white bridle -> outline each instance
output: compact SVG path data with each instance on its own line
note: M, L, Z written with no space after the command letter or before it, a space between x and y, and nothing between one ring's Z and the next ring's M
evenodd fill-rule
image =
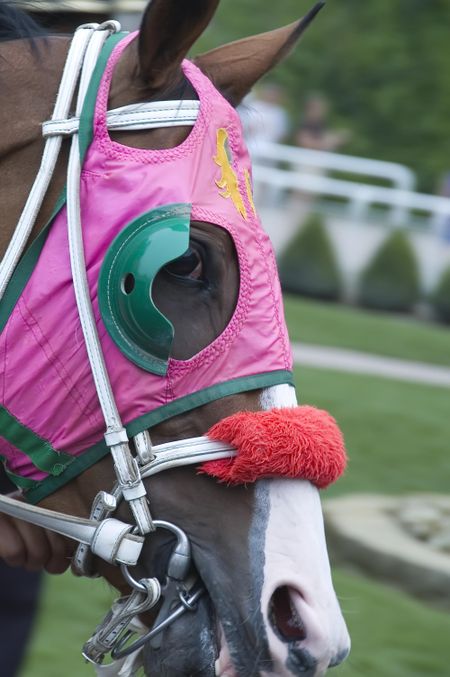
M235 453L232 447L202 437L173 442L152 447L148 431L134 436L135 458L131 453L127 434L120 418L105 363L93 314L87 282L80 211L79 185L81 172L78 137L79 118L89 83L103 44L109 35L121 29L117 21L109 21L102 24L85 24L77 29L70 47L51 120L43 123L43 135L46 141L40 168L17 226L0 266L0 300L26 246L51 180L64 136L72 135L67 175L67 212L70 255L73 280L80 320L94 380L106 427L105 439L113 457L118 483L118 492L130 505L136 525L128 525L111 518L107 520L82 520L56 512L24 504L9 498L0 497L0 511L62 534L89 546L95 554L114 564L136 564L142 547L143 535L153 530L146 490L141 479L169 468L229 457ZM170 101L147 103L122 107L108 112L108 128L116 130L133 130L194 124L199 110L199 101ZM113 496L102 495L105 512L111 512L114 504ZM68 117L75 90L79 82L75 117ZM136 526L139 535L129 534Z
M64 136L72 136L67 175L67 208L68 234L72 275L79 315L91 369L105 422L105 439L113 458L117 483L111 493L100 492L94 502L89 520L30 505L5 496L0 496L0 512L56 532L79 542L73 565L80 574L91 574L89 563L91 552L112 564L122 565L125 576L135 589L127 600L127 608L117 611L118 626L103 625L104 632L99 642L92 642L86 656L90 661L101 662L103 654L135 615L155 605L162 593L157 579L133 580L125 567L137 564L146 535L158 527L170 529L177 537L180 547L172 559L173 580L182 580L188 565L183 561L189 545L183 541L184 533L172 524L152 520L147 493L143 479L169 468L226 458L235 455L234 447L201 437L188 439L152 446L148 432L140 433L133 438L136 456L131 453L127 434L120 417L111 386L94 318L87 281L80 210L80 163L78 133L79 119L90 80L103 45L108 36L121 30L117 21L109 21L102 24L86 24L77 29L69 50L51 120L43 123L43 135L46 139L40 167L19 221L0 266L0 301L26 246L55 169ZM199 101L169 101L126 106L108 112L107 125L112 130L134 130L195 124L199 110ZM122 497L130 506L136 524L128 524L110 516ZM78 90L75 117L68 117L77 84Z
M94 500L89 520L27 504L5 496L0 496L0 511L75 540L79 543L72 562L73 569L83 575L96 575L91 562L93 554L119 567L132 590L129 596L118 599L84 647L84 657L94 664L98 675L130 677L139 666L140 649L145 641L158 642L161 630L187 610L192 610L203 590L190 572L190 543L185 533L172 523L152 519L149 508L149 499L143 480L166 469L232 457L237 453L234 447L202 437L186 439L153 446L147 430L133 437L134 457L131 452L128 438L116 405L95 324L87 281L80 210L80 160L78 134L80 114L89 83L103 45L108 36L120 30L120 25L113 20L100 24L86 24L77 29L69 50L51 120L43 123L43 135L46 140L40 168L13 236L0 266L0 301L26 246L55 169L63 137L72 136L67 175L67 222L72 275L79 315L91 369L105 422L105 439L113 457L117 481L111 492L100 491ZM131 130L193 125L199 113L199 101L166 101L126 106L107 112L107 125L110 130ZM168 563L167 576L163 585L155 578L134 579L127 568L138 563L146 535L158 528L167 529L175 536L176 544ZM263 391L260 402L263 409L296 405L295 389L288 385L278 385ZM137 616L155 605L162 597L163 601L153 628L131 646L125 646L131 633L139 630ZM112 516L122 498L129 503L135 524L124 523ZM69 111L78 84L78 93L75 116L69 118ZM111 652L114 662L101 666L104 656Z
M67 214L71 267L79 315L91 369L106 426L105 439L113 457L119 493L130 505L136 525L129 525L112 518L84 520L22 503L9 498L0 497L0 511L69 537L89 546L96 555L114 564L136 564L143 544L143 535L153 530L146 491L142 478L172 467L232 456L235 452L229 445L213 442L204 437L179 441L152 447L149 434L145 432L135 436L136 458L131 454L126 431L120 418L103 356L95 322L87 282L80 211L80 168L78 134L79 119L90 80L105 40L112 34L121 30L118 21L108 21L102 24L86 24L78 28L71 43L51 120L43 124L43 134L46 139L41 165L16 229L0 265L0 300L18 263L29 238L55 169L64 136L71 135L72 140L67 173ZM199 112L199 101L170 101L121 107L108 113L108 126L114 130L146 129L194 124ZM78 91L75 117L68 117L77 83ZM111 512L114 500L102 494L105 512ZM138 535L131 534L137 527Z

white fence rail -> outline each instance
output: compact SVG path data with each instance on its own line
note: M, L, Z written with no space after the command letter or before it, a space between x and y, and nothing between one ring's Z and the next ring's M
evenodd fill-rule
M402 164L328 152L313 150L267 142L265 143L259 142L252 150L252 156L255 161L261 160L265 163L268 161L276 163L289 163L292 169L301 169L313 167L328 171L335 171L350 174L383 179L391 183L396 188L410 191L414 191L416 186L416 178L414 172Z
M350 216L355 219L368 220L371 208L382 206L389 210L389 219L393 225L403 226L408 224L412 211L427 217L433 230L439 235L450 216L450 199L414 192L415 177L412 171L402 165L356 157L303 149L271 143L265 143L252 150L256 193L265 193L268 186L279 191L291 190L343 199L347 202ZM393 187L385 187L330 177L325 174L332 171L364 177L380 178L391 183Z

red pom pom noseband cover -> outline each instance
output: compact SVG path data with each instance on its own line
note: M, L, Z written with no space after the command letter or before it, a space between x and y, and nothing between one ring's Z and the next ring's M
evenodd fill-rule
M213 440L225 442L234 445L238 455L230 459L206 462L200 467L200 471L229 484L250 483L262 478L277 477L295 478L308 480L319 488L323 488L336 481L345 470L347 458L343 436L335 420L328 412L309 406L301 406L292 408L274 409L267 411L237 413L220 421L209 430L208 437Z

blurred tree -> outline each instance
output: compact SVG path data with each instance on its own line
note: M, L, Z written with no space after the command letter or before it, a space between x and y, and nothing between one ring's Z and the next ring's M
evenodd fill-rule
M341 294L342 282L340 273L332 245L321 216L311 215L298 234L289 244L279 261L281 283L284 290L290 292L327 300L337 300Z
M432 305L439 319L446 323L450 323L450 266L443 273L439 282L430 299Z
M398 312L410 311L419 298L420 292L420 281L418 263L412 245L404 232L394 231L381 246L361 276L359 295L359 299L362 305L370 308Z
M330 99L333 116L332 123L353 130L352 140L346 147L345 152L404 163L418 172L421 189L434 192L440 175L450 166L450 63L449 48L450 0L378 0L374 3L357 0L341 0L328 3L289 59L270 76L285 87L290 98L289 106L294 125L300 122L304 100L311 91L321 91ZM265 0L227 0L222 2L212 27L203 39L201 47L205 48L276 27L294 20L311 6L315 0L284 0L281 4Z

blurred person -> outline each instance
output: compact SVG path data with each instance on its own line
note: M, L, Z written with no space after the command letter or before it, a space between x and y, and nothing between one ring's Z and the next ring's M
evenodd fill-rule
M350 140L350 134L348 130L329 130L327 122L329 111L329 106L327 100L319 93L313 93L308 98L305 105L304 114L295 136L295 141L296 145L308 149L321 151L334 152Z
M438 224L436 229L444 241L448 243L450 242L450 215L440 215L438 218ZM439 196L450 199L450 171L446 171L443 176L442 176L438 192Z
M350 132L346 130L329 130L328 125L329 105L327 100L321 93L312 93L306 100L303 117L297 130L294 139L296 145L306 150L330 152L336 151L350 139ZM292 193L292 208L305 217L311 210L315 201L315 193L299 190ZM306 163L298 166L300 173L307 176L320 177L326 175L326 170L322 166L310 163L306 159Z
M0 677L17 677L23 661L36 614L41 586L41 573L36 571L27 571L21 568L12 568L0 559ZM14 489L8 480L2 466L0 464L0 493L4 494L10 492Z
M285 99L283 89L275 83L268 83L258 89L256 93L248 95L242 104L237 108L243 125L245 138L250 151L253 149L258 150L258 145L265 142L280 143L286 139L290 129L289 117L285 107Z
M274 83L266 83L255 92L248 95L237 109L241 119L244 131L244 135L250 154L257 157L262 150L265 143L282 143L286 138L290 130L290 122L288 114L285 108L285 100L283 88ZM255 190L255 199L261 206L276 207L280 204L282 197L282 191L276 187L265 185L264 192ZM273 162L262 157L258 157L258 163L272 166Z

